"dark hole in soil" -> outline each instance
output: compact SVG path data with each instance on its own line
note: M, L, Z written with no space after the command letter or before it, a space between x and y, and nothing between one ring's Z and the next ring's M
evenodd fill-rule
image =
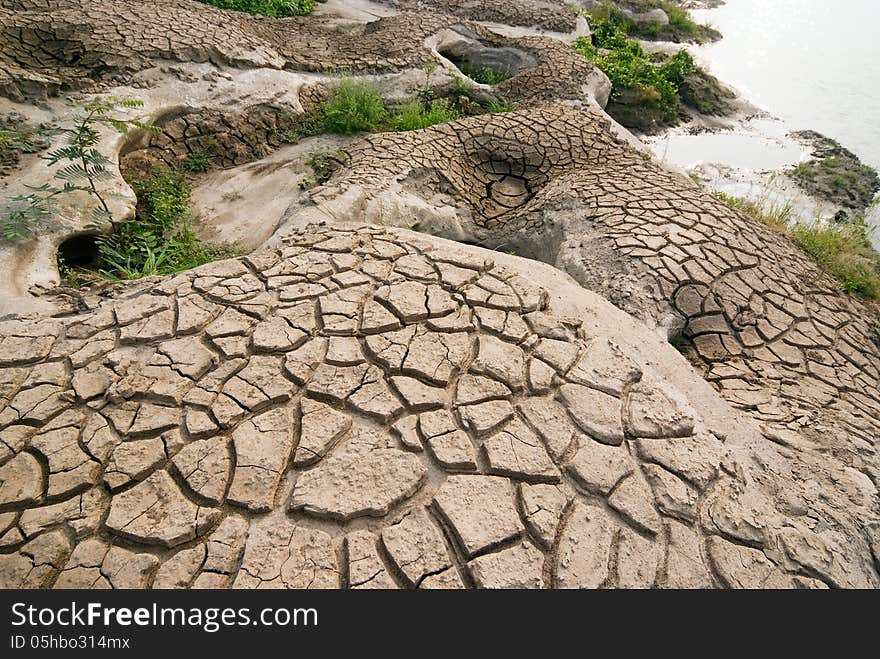
M64 241L59 246L57 254L59 265L63 265L74 268L93 269L98 268L100 261L100 252L94 235L78 235Z

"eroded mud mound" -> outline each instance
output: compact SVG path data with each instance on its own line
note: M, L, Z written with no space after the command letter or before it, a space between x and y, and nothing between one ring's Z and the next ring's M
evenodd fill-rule
M534 27L564 33L573 32L577 26L577 14L574 7L571 3L553 0L543 0L536 2L528 2L501 0L488 0L477 3L467 0L379 0L384 4L388 4L403 10L416 10L428 7L435 11L444 12L470 20L491 22L509 26Z
M355 231L320 230L291 237L277 250L210 265L168 281L133 286L91 312L65 319L2 323L3 406L0 412L4 453L0 474L0 583L5 587L544 587L670 587L872 585L875 577L852 546L819 573L824 582L796 564L813 531L789 518L771 536L789 562L773 562L758 550L724 538L750 539L755 530L741 527L739 507L762 504L758 488L725 475L718 465L748 458L743 437L720 432L723 403L701 393L690 399L677 387L695 388L692 377L664 377L661 364L677 358L667 346L649 366L631 344L654 340L636 325L615 327L616 340L594 314L575 319L555 315L547 292L520 273L494 264L485 253L407 233L362 227Z
M516 252L557 264L586 285L651 324L665 324L688 339L707 376L731 402L766 422L795 423L796 430L814 431L822 443L851 451L854 465L876 475L873 458L862 464L862 448L869 451L880 428L880 353L874 340L874 311L838 290L835 282L787 240L719 202L684 178L669 172L610 135L605 120L592 112L555 105L488 118L475 117L417 133L370 137L351 149L351 167L337 174L321 197L338 218L355 188L361 194L351 207L371 213L370 198L387 211L396 199L405 208L416 207L412 199L421 199L419 230L517 248ZM458 207L451 220L445 210L451 203ZM620 261L628 264L629 273L621 277Z
M425 12L382 19L354 35L306 17L278 20L219 10L192 0L160 0L150 3L127 0L110 3L97 3L86 0L67 0L36 3L5 0L0 7L0 92L13 98L26 98L102 82L118 82L160 60L183 62L209 62L220 65L261 66L312 71L326 70L371 71L392 70L426 61L418 52L425 38L450 21Z
M492 93L516 103L516 112L471 117L422 130L353 137L331 180L290 205L277 235L249 257L214 263L180 275L121 285L108 295L83 295L79 312L9 317L0 322L0 585L8 587L879 587L880 558L877 439L880 434L880 345L875 311L847 296L790 242L724 205L633 147L602 111L608 80L566 43L546 37L503 37L472 20L570 31L574 14L561 3L487 2L478 16L469 2L422 2L417 10L347 27L323 14L282 20L227 13L188 0L0 2L0 93L19 101L76 88L113 91L120 80L141 86L162 132L115 144L122 169L133 172L202 155L227 168L263 158L301 118L321 80L286 71L394 72L380 81L401 100L425 89L432 66L442 65L447 87L455 73L450 57L474 69L484 61L511 63L509 78L491 86ZM263 68L246 94L230 92L237 74ZM94 244L61 242L77 258L88 259ZM211 70L171 75L168 60ZM452 243L429 233L497 248L498 252ZM43 235L26 248L55 253ZM680 340L696 371L665 339ZM416 227L421 234L377 225ZM404 10L416 3L383 3Z

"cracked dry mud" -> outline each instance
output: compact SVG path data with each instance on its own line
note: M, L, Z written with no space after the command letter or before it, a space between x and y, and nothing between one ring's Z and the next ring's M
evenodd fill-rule
M647 158L620 138L604 116L601 77L563 42L546 36L501 37L473 20L571 33L577 18L563 2L486 2L476 15L468 2L429 2L430 10L388 16L346 33L321 15L281 21L235 16L192 2L0 2L0 88L18 100L97 83L107 90L164 60L205 62L219 70L251 69L411 71L437 55L436 46L462 37L531 54L536 64L495 87L519 106L514 113L473 117L412 133L367 135L347 146L343 164L306 207L292 203L274 239L247 257L214 263L180 275L125 284L104 297L84 297L84 308L0 320L0 586L16 588L461 588L623 587L876 588L880 585L880 512L877 443L880 432L880 342L874 310L844 295L797 248ZM299 108L249 105L155 108L165 131L149 143L124 148L122 169L148 158L174 164L208 137L222 141L222 167L258 160L279 146L270 136L321 93L313 86L299 89ZM546 263L457 243L444 238L503 247ZM680 333L688 341L690 365L665 339ZM377 4L405 12L418 3Z

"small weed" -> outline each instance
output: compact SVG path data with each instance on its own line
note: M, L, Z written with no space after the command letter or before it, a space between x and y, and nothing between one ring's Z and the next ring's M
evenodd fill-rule
M231 203L239 200L243 198L243 195L238 191L228 192L223 194L221 198L224 202Z
M503 100L492 100L486 107L487 112L491 114L504 113L512 112L516 109L514 103Z
M187 156L187 157L182 163L182 168L186 171L192 173L204 173L208 171L211 163L209 157L203 153L194 153Z
M338 158L342 156L344 152L338 151L334 152L321 150L310 151L305 163L313 170L316 185L322 185L330 179L338 163Z
M455 77L450 84L450 94L457 97L463 96L467 96L474 88L473 82L469 79L464 77Z
M288 129L278 133L277 136L279 141L284 144L297 144L302 138L300 131L296 129Z

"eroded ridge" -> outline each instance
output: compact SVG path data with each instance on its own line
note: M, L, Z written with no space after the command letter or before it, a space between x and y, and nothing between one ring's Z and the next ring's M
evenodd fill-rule
M362 227L355 231L322 228L294 234L275 250L202 267L179 277L131 285L87 314L1 323L0 585L7 587L607 587L645 587L877 585L877 577L858 542L829 558L806 555L822 537L795 519L760 527L735 507L758 505L754 486L719 470L726 457L725 435L703 422L701 406L597 329L549 311L547 292L516 271L492 263L490 253L400 231Z
M426 6L437 12L448 13L458 17L476 21L484 21L506 25L545 29L563 33L570 33L576 29L578 15L572 4L557 0L543 0L539 2L525 2L521 0L484 0L478 4L465 0L379 0L384 4L392 5L404 11L415 11Z
M350 162L317 197L339 218L345 213L333 200L344 190L361 189L357 209L391 209L395 200L411 208L418 198L420 230L492 244L550 262L571 274L581 283L651 325L665 326L671 335L680 332L693 344L693 356L728 401L772 427L766 434L775 441L790 431L807 435L820 446L844 451L848 464L878 480L876 441L880 429L880 344L875 311L839 290L838 285L788 240L722 203L684 178L665 169L610 135L605 118L591 111L553 104L503 115L471 118L412 134L371 136L350 149ZM449 205L457 210L452 221L444 211Z
M59 2L24 2L4 0L0 4L0 93L16 100L52 95L74 88L89 88L131 80L131 75L162 62L207 62L219 66L358 73L385 73L417 67L435 60L425 41L448 28L465 29L470 34L479 34L493 44L516 42L496 35L437 6L437 13L420 9L378 19L349 31L310 15L280 20L220 10L192 0L160 0L147 4L133 0L109 3L84 0L63 0ZM521 46L547 60L537 73L531 73L531 96L549 93L544 86L578 88L577 78L569 74L582 68L588 75L594 68L565 44L549 38L525 37Z

